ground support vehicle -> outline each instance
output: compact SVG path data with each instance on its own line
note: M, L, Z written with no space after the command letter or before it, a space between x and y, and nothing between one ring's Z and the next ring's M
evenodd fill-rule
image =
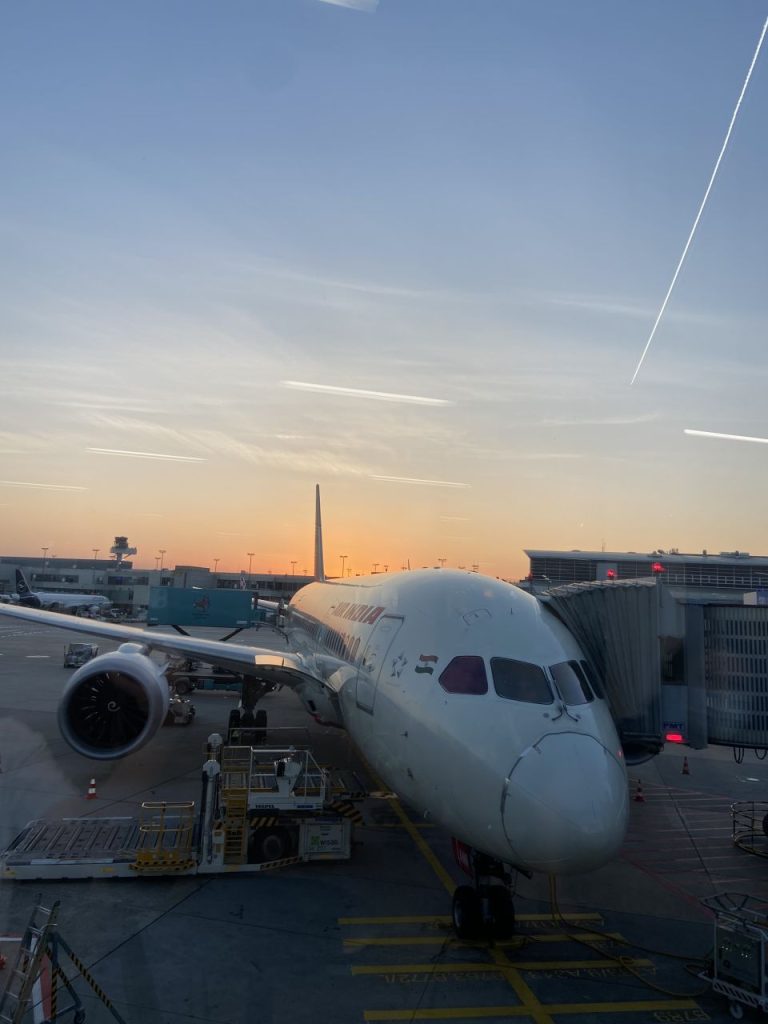
M189 725L195 717L195 707L188 698L183 698L175 696L169 699L169 705L165 720L164 725Z
M63 667L70 668L77 668L83 665L98 655L99 651L99 647L95 644L84 642L76 642L65 645L65 650L63 663Z
M748 895L737 893L721 893L714 896L703 898L701 902L715 913L714 930L714 957L710 970L700 974L701 978L710 982L713 990L726 996L730 1002L730 1013L736 1019L742 1019L745 1006L768 1012L768 964L765 959L768 952L768 903Z
M318 765L310 751L291 747L264 749L222 746L220 736L209 737L209 757L203 767L203 785L199 807L193 802L144 802L140 817L75 818L31 821L0 857L0 878L13 879L136 877L153 875L255 872L307 861L350 859L353 818L361 819L351 800L342 800L331 773Z

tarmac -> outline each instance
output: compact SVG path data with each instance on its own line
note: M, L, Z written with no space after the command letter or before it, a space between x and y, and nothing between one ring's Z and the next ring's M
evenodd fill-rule
M713 917L699 900L716 892L737 891L768 900L768 861L732 845L730 803L768 798L768 764L749 751L740 765L724 747L697 751L671 745L651 763L630 770L632 797L641 781L644 800L631 802L631 824L618 859L591 874L558 879L553 901L548 878L519 879L516 896L517 934L506 942L460 943L450 929L450 892L462 881L447 834L403 805L372 776L343 732L313 724L289 690L266 696L272 743L310 744L321 762L356 772L369 794L361 806L366 825L356 828L351 861L305 864L253 875L0 883L0 951L11 957L14 947L2 937L20 935L38 898L47 906L60 899L60 932L128 1024L326 1024L356 1024L367 1021L517 1021L541 1024L667 1024L731 1020L727 1001L696 976L713 947ZM36 818L136 815L143 800L198 800L206 737L223 730L237 694L196 690L194 723L164 728L143 750L120 762L94 762L73 752L59 736L55 711L68 671L62 667L64 643L87 637L0 619L0 849L5 849L29 820ZM76 980L90 1024L113 1020L93 989ZM265 629L242 634L238 640L267 645L279 639ZM85 800L91 778L96 780L97 799Z

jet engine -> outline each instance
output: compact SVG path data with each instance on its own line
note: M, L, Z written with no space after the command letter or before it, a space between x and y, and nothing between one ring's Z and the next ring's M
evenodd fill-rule
M164 674L165 668L150 660L143 645L130 643L121 645L118 651L95 657L76 671L66 685L58 711L59 728L63 737L73 749L87 757L103 760L119 759L140 749L155 735L164 722L169 706L169 688Z

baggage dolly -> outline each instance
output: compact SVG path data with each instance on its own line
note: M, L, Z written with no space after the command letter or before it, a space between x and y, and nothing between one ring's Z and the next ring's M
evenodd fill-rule
M768 903L746 894L727 892L704 898L700 902L715 913L714 930L714 949L711 972L703 972L698 976L712 985L712 990L728 997L731 1016L737 1020L743 1017L745 1005L766 1012L768 1008L768 965L766 961L768 950Z

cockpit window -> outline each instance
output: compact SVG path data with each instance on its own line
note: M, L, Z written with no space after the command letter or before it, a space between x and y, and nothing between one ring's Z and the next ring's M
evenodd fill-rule
M581 667L577 661L567 661L550 666L550 671L560 694L567 705L578 705L590 702L594 699L593 693Z
M449 693L479 695L487 693L488 689L486 672L483 658L476 656L456 656L448 665L439 676L440 685Z
M531 703L550 704L554 701L552 691L542 668L533 664L506 658L491 658L491 667L495 691L499 696L509 699Z
M579 663L596 697L600 699L604 699L604 693L601 685L597 677L597 674L593 666L587 660L581 660Z

